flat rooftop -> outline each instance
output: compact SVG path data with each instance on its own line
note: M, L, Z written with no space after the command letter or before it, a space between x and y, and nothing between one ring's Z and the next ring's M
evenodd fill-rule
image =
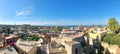
M65 42L69 45L72 46L74 44L81 44L79 42L75 41L74 41Z
M60 50L59 47L55 47L53 48L51 43L50 48L50 54L67 54L67 51Z
M0 54L5 54L3 53L10 54L18 54L18 52L12 47L10 48L0 48Z
M29 41L31 42L27 41L23 41L20 43L15 43L16 47L26 52L26 53L30 51L34 46L34 43L36 42L31 41L33 42Z

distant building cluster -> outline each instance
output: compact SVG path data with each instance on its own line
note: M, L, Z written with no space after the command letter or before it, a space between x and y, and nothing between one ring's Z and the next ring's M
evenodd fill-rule
M106 51L104 50L99 50L99 46L98 43L102 42L103 38L105 37L108 32L110 32L108 28L105 26L92 26L94 27L90 26L86 27L81 25L80 26L76 26L75 28L70 27L56 26L41 26L25 25L1 25L0 30L1 28L0 34L1 32L0 37L0 54L94 54L101 53L103 54L103 51ZM6 27L7 29L7 30L5 29Z

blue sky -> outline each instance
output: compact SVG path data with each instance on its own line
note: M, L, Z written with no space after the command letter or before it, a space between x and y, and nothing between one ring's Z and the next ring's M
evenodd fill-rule
M120 1L118 0L9 0L11 1L5 0L0 0L0 24L25 24L42 25L78 25L83 24L81 25L96 24L107 24L107 22L110 17L115 17L119 22L120 20Z

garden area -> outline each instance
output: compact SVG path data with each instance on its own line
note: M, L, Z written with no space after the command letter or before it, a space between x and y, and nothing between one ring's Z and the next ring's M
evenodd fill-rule
M114 18L110 18L108 22L108 28L109 28L111 32L108 34L106 34L106 37L104 37L103 41L109 43L107 44L115 45L119 45L120 47L120 41L119 43L120 39L120 35L119 34L120 30L120 26L118 21Z
M115 45L119 45L120 47L120 41L119 43L120 39L120 36L117 34L109 33L111 34L107 34L103 41L109 43L107 44Z
M20 38L26 41L26 40L31 41L38 41L41 37L33 35L32 36L30 35L31 36L24 34L19 34L17 35L21 37Z
M32 36L31 37L21 38L24 40L33 41L37 41L41 38L37 36Z

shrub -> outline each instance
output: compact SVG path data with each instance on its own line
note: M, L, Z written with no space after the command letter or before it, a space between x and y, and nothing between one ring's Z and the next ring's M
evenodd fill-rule
M23 37L20 39L31 41L37 41L41 38L37 36L32 36L30 37Z
M118 34L114 34L110 33L111 34L107 34L103 41L108 43L112 45L114 45L115 44L120 46L120 41L119 43L120 37Z

